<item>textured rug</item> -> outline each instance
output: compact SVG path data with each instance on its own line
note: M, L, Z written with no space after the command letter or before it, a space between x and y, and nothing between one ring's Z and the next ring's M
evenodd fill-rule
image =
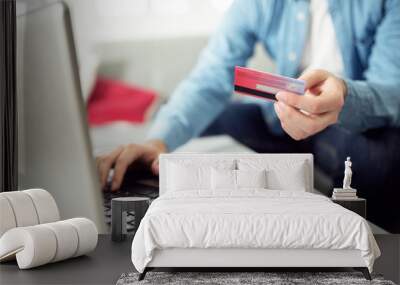
M281 272L277 273L273 272L148 272L144 280L138 282L138 273L134 273L122 274L117 283L117 285L155 284L159 285L168 284L174 285L195 284L231 285L262 284L273 285L282 284L287 285L296 284L326 284L331 285L364 284L395 285L395 283L384 279L379 275L372 275L373 281L366 280L360 272L320 272L316 273L310 272Z

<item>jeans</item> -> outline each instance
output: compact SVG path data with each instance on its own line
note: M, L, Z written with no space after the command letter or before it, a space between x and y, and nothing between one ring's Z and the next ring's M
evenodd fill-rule
M353 171L352 187L357 189L359 196L367 199L367 219L390 232L400 233L400 129L388 128L371 130L360 134L352 133L341 127L334 125L307 139L300 141L295 141L286 134L277 136L270 132L263 119L262 113L258 105L232 102L214 122L203 132L202 136L226 134L255 151L261 153L313 153L315 166L331 179L334 187L342 187L344 172L344 162L347 156L350 156L353 163L352 167ZM332 189L325 189L325 193L331 194Z

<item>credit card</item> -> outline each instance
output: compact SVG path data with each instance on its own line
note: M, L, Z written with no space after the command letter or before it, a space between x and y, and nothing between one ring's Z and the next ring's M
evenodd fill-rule
M266 72L262 72L255 70L247 68L237 66L235 67L234 86L234 90L240 94L254 96L276 101L275 95L280 91L286 91L298 94L303 95L305 91L305 81L273 74Z

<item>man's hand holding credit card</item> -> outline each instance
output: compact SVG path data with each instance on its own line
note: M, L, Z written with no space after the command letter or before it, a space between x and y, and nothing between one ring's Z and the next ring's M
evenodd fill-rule
M282 127L293 139L298 140L304 139L313 135L323 130L338 121L339 115L344 105L347 89L345 81L324 70L309 70L305 72L297 79L282 76L254 70L242 67L235 67L234 90L240 94L254 96L276 101L273 105Z
M235 68L234 85L234 90L240 94L254 96L277 101L276 94L280 91L285 91L294 93L299 95L303 95L305 91L305 81L282 76L266 72L262 72L258 71L248 68L236 66Z

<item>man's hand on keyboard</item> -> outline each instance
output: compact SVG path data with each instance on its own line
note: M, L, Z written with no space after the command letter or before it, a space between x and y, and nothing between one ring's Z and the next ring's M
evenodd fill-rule
M107 183L108 176L111 169L114 168L114 174L111 183L111 191L117 191L120 187L127 169L132 165L140 165L145 167L151 169L154 174L158 174L158 158L159 154L167 151L165 144L161 141L151 141L145 144L131 144L119 147L108 154L97 157L96 160L97 167L100 177L101 186L104 189Z

